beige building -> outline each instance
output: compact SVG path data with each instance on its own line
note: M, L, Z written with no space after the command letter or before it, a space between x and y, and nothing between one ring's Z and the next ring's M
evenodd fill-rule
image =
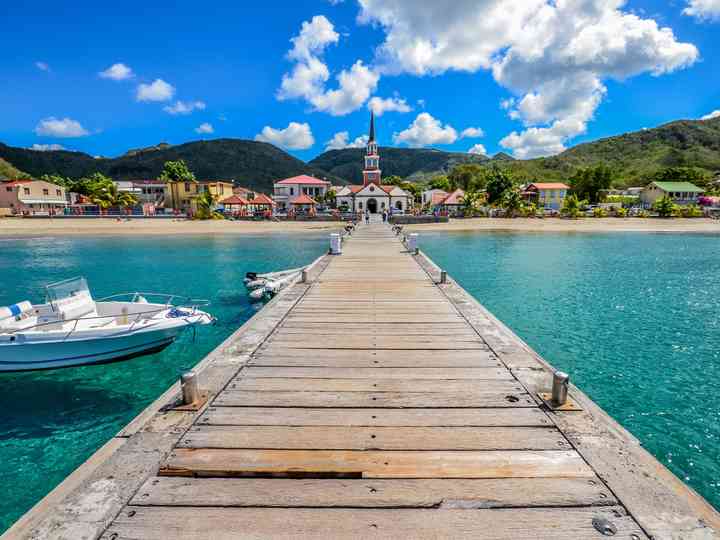
M64 187L40 180L14 180L0 183L0 215L51 215L60 214L68 204Z
M165 194L166 206L178 210L189 211L193 212L197 210L196 200L199 195L206 191L210 192L216 200L223 200L233 195L233 183L224 181L197 181L193 182L168 182L166 185Z

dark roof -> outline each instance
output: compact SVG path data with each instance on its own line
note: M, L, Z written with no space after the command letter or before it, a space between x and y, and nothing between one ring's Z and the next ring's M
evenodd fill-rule
M370 126L369 137L369 141L367 142L375 142L375 130L374 117L374 113L372 110L371 112Z

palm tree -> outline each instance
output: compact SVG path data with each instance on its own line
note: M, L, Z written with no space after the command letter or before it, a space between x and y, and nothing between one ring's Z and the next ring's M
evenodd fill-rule
M222 219L223 215L216 211L215 206L217 199L210 191L208 188L196 198L197 209L196 216L199 219Z
M500 201L500 206L506 210L506 217L510 218L515 217L516 213L522 210L523 206L523 200L518 190L512 188L505 191Z

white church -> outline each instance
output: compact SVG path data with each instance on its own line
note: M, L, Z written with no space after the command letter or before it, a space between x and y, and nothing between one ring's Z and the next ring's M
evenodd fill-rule
M367 209L370 213L395 212L406 212L412 207L413 199L412 194L397 186L389 185L383 185L379 163L380 158L375 133L374 115L371 111L369 138L364 159L363 180L363 186L352 185L344 186L336 192L336 207L343 211L364 213Z

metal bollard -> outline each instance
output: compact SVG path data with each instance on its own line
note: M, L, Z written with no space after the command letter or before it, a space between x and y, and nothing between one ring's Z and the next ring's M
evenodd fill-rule
M302 270L301 279L302 283L308 283L309 279L308 272L307 268Z
M330 236L330 253L333 255L338 255L342 253L341 240L339 233L332 233Z
M447 273L445 270L441 270L440 275L440 284L446 284L447 282Z
M563 372L557 371L553 373L552 392L552 401L553 405L558 406L564 405L567 401L569 381L569 375Z
M181 387L183 404L188 405L194 404L200 400L200 392L197 374L192 370L181 375Z

